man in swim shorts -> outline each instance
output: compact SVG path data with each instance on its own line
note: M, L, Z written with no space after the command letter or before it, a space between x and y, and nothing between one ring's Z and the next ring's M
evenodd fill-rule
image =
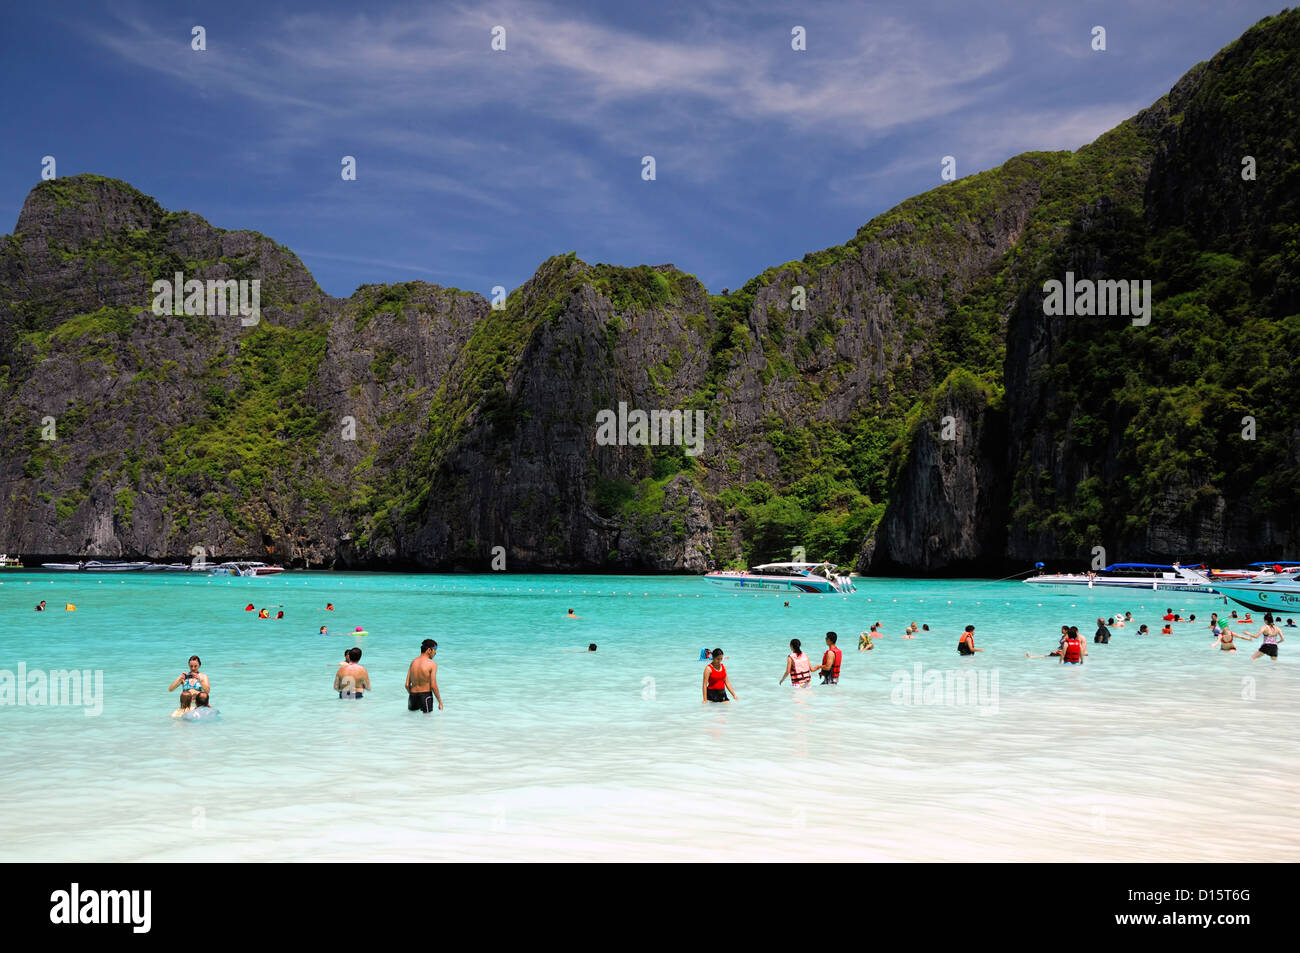
M408 668L406 680L406 689L408 693L408 710L431 713L434 699L437 698L438 710L443 711L443 703L438 690L436 679L437 664L434 660L438 644L433 639L426 639L422 642L421 654L414 659Z
M363 692L371 688L367 670L359 664L363 651L358 647L352 647L346 654L347 661L339 667L334 680L334 688L339 694L339 699L360 699L364 697Z

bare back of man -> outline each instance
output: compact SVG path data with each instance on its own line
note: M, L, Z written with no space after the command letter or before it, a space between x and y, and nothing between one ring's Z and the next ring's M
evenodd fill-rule
M411 662L406 679L406 689L408 693L408 710L431 713L435 698L440 711L444 708L437 685L437 664L434 658L436 651L436 643L426 639L424 651Z
M339 693L339 698L363 698L363 692L371 690L371 686L367 670L362 665L350 662L341 665L336 674L334 686Z

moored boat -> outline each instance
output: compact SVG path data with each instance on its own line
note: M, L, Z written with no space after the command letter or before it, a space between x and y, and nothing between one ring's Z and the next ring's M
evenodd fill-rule
M1288 614L1300 614L1300 565L1293 565L1289 570L1283 565L1283 572L1263 572L1251 579L1226 582L1215 582L1214 586L1219 593L1251 610ZM1179 574L1190 582L1210 582L1202 572L1177 566Z
M1041 574L1026 578L1025 583L1044 588L1076 589L1080 588L1170 590L1186 592L1215 593L1217 584L1203 576L1193 580L1184 577L1176 571L1175 565L1136 563L1114 563L1096 572Z
M832 563L787 562L758 565L747 571L714 571L706 574L704 578L715 587L734 590L815 593L835 593L846 594L857 590L848 574L836 574Z

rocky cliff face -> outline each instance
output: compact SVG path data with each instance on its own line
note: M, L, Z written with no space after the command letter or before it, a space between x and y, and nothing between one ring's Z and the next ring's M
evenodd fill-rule
M1031 153L914 198L865 225L850 242L768 270L731 295L714 295L672 265L621 269L557 255L495 311L481 296L418 282L360 288L347 300L324 295L294 254L257 233L220 231L195 214L169 212L127 184L89 175L41 183L28 198L13 234L0 243L0 444L0 548L23 554L182 557L199 544L213 556L268 558L306 566L484 568L501 552L508 568L701 570L711 561L787 559L794 546L874 572L982 572L1107 548L1112 557L1276 555L1296 541L1300 435L1285 402L1296 376L1300 170L1293 151L1300 12L1266 20L1148 109L1077 153ZM1152 280L1153 321L1044 316L1042 283L1070 271L1079 278ZM179 272L187 279L261 281L261 320L151 312L153 281ZM620 407L704 414L703 450L598 440L597 415ZM1241 179L1242 154L1254 156L1258 178ZM1243 418L1256 419L1258 439L1242 440Z

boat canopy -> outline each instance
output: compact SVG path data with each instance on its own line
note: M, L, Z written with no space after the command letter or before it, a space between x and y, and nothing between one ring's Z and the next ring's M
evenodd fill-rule
M1283 560L1274 560L1270 561L1249 563L1248 567L1262 567L1267 568L1275 565L1288 566L1300 566L1300 562Z

